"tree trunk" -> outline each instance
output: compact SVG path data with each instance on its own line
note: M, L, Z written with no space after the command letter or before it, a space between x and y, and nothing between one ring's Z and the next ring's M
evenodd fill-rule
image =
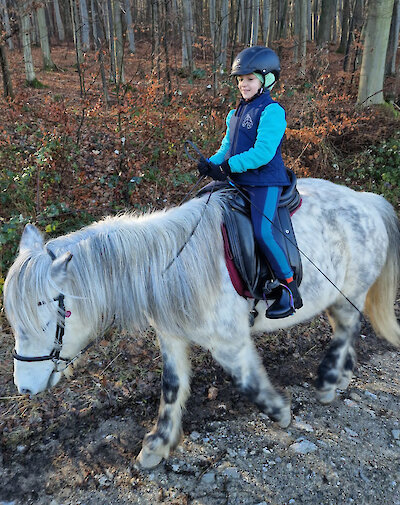
M339 46L337 50L338 53L344 54L346 49L347 42L349 34L350 22L350 0L343 0L342 19L342 27L341 38Z
M115 36L116 62L117 77L116 82L119 83L125 83L124 60L124 38L122 26L122 21L121 17L122 13L120 0L113 0L113 12L114 16Z
M34 69L31 47L30 33L31 27L30 19L31 11L30 13L31 5L30 0L23 1L21 16L21 31L23 52L25 67L26 81L29 87L37 81L36 76Z
M2 24L5 32L9 49L12 50L13 48L13 42L11 36L11 29L9 15L6 0L0 0L0 23L2 19Z
M221 10L220 33L220 44L218 58L218 66L221 71L226 69L227 59L227 43L228 39L229 17L229 13L228 0L221 0Z
M80 31L78 27L79 19L77 9L76 0L70 0L70 6L71 18L73 34L75 50L76 52L77 68L80 81L80 90L81 96L85 96L85 87L84 76L81 65L83 60L83 53L82 51Z
M126 21L127 29L129 44L129 49L130 53L134 54L136 50L135 46L135 42L133 24L131 7L130 0L125 0L125 17Z
M56 69L56 66L52 60L51 56L47 25L44 7L37 7L36 12L38 24L38 28L41 48L43 61L43 69L52 71Z
M97 28L94 28L94 33L96 30L96 37L94 37L94 44L95 48L98 53L98 60L99 64L102 83L103 91L106 107L108 107L110 100L108 90L107 81L104 64L103 56L103 52L101 46L100 34L97 32ZM97 26L98 14L98 7L97 0L93 0L91 5L92 9L92 22L94 27Z
M307 0L297 0L299 3L299 48L300 70L300 74L303 78L306 73L306 62L307 40L308 25L307 20Z
M260 0L253 0L252 4L252 14L251 33L250 44L251 46L256 45L257 45L258 41L259 23L259 22Z
M86 0L79 0L80 7L81 25L80 27L82 48L84 52L90 51L90 41L89 28L90 30L89 22L89 18L87 4Z
M209 0L209 17L210 25L211 43L213 47L215 47L217 38L217 33L216 12L216 0Z
M107 15L108 23L107 23L109 38L110 61L110 65L111 81L116 83L116 65L117 67L116 58L115 29L113 19L113 0L107 0Z
M4 94L5 97L14 98L14 94L12 84L11 75L8 64L6 45L0 42L0 63L3 80L3 84Z
M168 45L168 27L167 22L168 24L169 11L168 0L164 0L164 6L165 12L163 24L163 29L164 35L162 39L164 48L165 58L165 65L166 69L165 71L167 90L167 96L169 103L172 99L172 90L170 70L169 56Z
M322 0L321 7L321 11L318 30L317 41L317 45L320 47L325 45L329 43L331 39L331 28L332 18L333 14L334 0Z
M365 38L360 77L357 103L365 106L373 104L380 104L384 102L383 91L383 86L385 67L385 59L387 48L391 21L393 9L394 0L375 0L370 2L365 34Z
M56 22L58 37L59 41L62 42L65 40L65 33L64 26L61 15L60 11L59 0L53 0L54 4L54 10L55 14Z
M98 17L96 5L96 0L91 0L91 11L92 15L91 17L92 22L91 24L92 28L92 32L94 44L95 49L98 50L100 42L99 28L98 23Z
M263 11L262 28L262 36L263 44L266 45L268 44L269 31L270 15L270 0L263 0L262 13Z
M395 0L394 2L393 13L390 31L389 41L387 54L386 67L386 75L395 75L396 71L396 57L398 46L399 37L400 21L400 0Z
M182 16L183 20L182 45L182 68L188 68L192 74L194 68L193 56L192 49L193 43L192 36L191 13L191 0L182 0Z

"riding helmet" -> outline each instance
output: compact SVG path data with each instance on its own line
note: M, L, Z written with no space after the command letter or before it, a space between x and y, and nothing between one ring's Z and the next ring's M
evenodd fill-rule
M273 73L277 81L279 79L280 71L280 60L276 53L271 49L264 46L254 46L245 49L238 54L233 63L231 73L232 76L245 75L253 73L258 73L265 76L269 73Z

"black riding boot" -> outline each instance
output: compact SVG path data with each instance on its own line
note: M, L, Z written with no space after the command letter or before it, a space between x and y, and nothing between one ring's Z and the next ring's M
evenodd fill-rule
M289 285L285 281L281 281L281 292L280 297L276 299L273 303L266 311L266 318L276 319L288 317L294 313L296 309L301 308L303 304L301 297L298 291L296 282L292 281Z

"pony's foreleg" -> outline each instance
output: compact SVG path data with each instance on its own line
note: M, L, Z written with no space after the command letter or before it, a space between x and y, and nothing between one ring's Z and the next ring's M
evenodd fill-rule
M162 391L158 417L155 425L151 432L146 435L144 439L142 449L137 458L140 465L144 468L152 468L159 464L162 459L166 459L169 455L170 451L179 443L181 435L181 424L182 412L187 398L189 394L190 384L190 362L188 358L188 344L179 338L159 337L160 344L163 357Z
M317 397L320 402L326 404L330 403L335 399L336 393L336 389L346 389L351 381L356 361L356 355L354 347L354 337L360 333L360 318L358 312L344 301L330 307L327 313L334 332L333 340L325 356L318 369L317 388Z
M259 409L282 427L287 427L291 421L291 416L290 401L276 391L270 381L266 371L251 339L249 336L246 340L238 339L235 343L230 340L230 342L223 341L219 347L212 349L213 356L233 378L235 383L243 394L256 404Z

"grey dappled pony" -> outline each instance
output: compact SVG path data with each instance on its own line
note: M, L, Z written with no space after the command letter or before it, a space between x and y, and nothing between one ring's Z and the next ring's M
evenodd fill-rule
M329 403L335 398L336 388L347 388L355 363L354 339L360 332L360 314L316 268L303 257L304 275L300 290L305 305L292 316L282 320L269 320L264 317L265 301L258 305L259 314L253 327L249 326L250 301L239 296L232 286L225 263L221 230L222 214L220 196L214 193L207 204L207 197L194 199L179 207L138 216L130 214L105 219L81 230L49 241L45 245L39 231L32 224L26 227L21 240L19 254L8 274L5 285L5 308L16 339L15 351L23 360L15 360L14 379L20 393L36 394L56 384L74 356L111 326L138 332L151 325L157 332L163 359L162 392L158 418L152 431L146 435L138 460L143 467L153 467L169 454L180 440L182 411L189 393L190 369L188 350L190 344L197 344L208 350L233 378L240 389L265 413L282 427L288 427L291 417L289 401L273 388L251 338L252 333L271 332L308 320L326 310L334 331L333 340L318 370L317 393L320 402ZM318 179L300 179L297 184L302 197L302 206L292 219L299 247L353 303L360 310L366 313L377 333L396 346L400 345L400 329L393 311L398 282L400 236L397 218L390 204L378 195L362 193ZM65 326L59 351L65 366L54 356L55 336ZM30 357L43 357L33 362ZM60 293L66 297L61 304Z

